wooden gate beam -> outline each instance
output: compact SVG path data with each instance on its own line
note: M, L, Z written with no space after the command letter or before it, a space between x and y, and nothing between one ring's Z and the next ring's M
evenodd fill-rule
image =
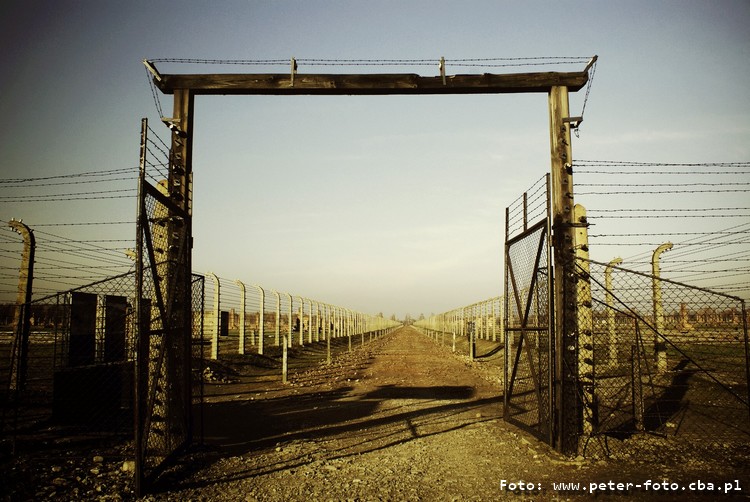
M444 84L441 76L429 77L412 74L295 74L293 80L290 74L154 74L154 83L164 94L172 94L179 89L188 89L196 95L342 95L439 94L492 94L515 93L549 93L553 87L565 87L572 91L579 91L588 81L588 71L578 72L550 72L503 74L478 74L446 76Z

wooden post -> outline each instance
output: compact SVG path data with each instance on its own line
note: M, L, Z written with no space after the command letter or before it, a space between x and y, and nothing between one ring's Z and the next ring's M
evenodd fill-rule
M569 117L568 87L563 86L553 86L549 93L551 168L552 223L554 254L555 356L555 397L556 437L552 438L557 449L566 454L577 453L577 443L581 422L580 401L577 388L578 378L576 322L576 287L573 278L575 263L574 251L575 233L573 224L573 185L572 154Z
M170 163L169 183L170 197L175 202L183 216L170 211L170 222L167 226L172 240L168 249L168 256L171 263L167 283L173 285L173 295L167 293L167 301L172 300L171 317L176 325L174 336L178 338L173 345L178 350L167 350L165 356L167 381L165 387L174 389L168 400L168 426L173 433L171 440L175 449L181 441L191 444L193 419L192 408L192 360L193 310L192 255L193 239L192 235L193 185L192 159L194 108L194 91L188 88L182 88L174 92L173 116L179 123L181 134L172 134L172 154L175 160Z

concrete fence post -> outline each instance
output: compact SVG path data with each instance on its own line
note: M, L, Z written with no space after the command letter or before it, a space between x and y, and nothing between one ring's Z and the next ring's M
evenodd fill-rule
M652 278L654 322L655 333L654 336L654 344L656 368L658 372L665 372L667 368L667 361L666 346L661 337L664 336L664 318L660 274L660 267L659 258L662 253L672 249L673 245L671 242L667 242L657 247L652 256Z
M215 286L212 317L211 359L217 360L219 356L219 336L221 312L220 301L220 280L214 273L210 272L206 274L212 278Z
M238 350L238 354L243 355L245 354L245 332L246 300L246 288L244 284L239 280L234 281L238 286L240 290L240 301L239 324L239 333Z
M575 281L576 289L576 328L578 335L578 368L579 382L582 392L581 398L583 407L582 425L581 429L584 435L591 435L597 425L596 421L598 416L598 400L594 377L595 368L594 345L594 324L593 315L588 244L588 226L586 209L581 204L575 204L574 209L575 235L575 256L577 260L577 265L582 271Z
M308 313L308 343L311 344L313 343L313 335L312 331L313 327L313 301L310 299L308 299L309 306Z
M321 317L321 308L320 301L316 302L316 342L320 342L320 338L322 326Z
M622 258L618 257L611 260L605 268L605 291L607 310L607 321L608 343L609 352L608 354L609 364L616 364L618 357L618 353L616 335L616 316L614 308L614 298L612 292L612 274L613 268L623 262Z
M265 299L265 292L263 288L257 284L253 286L258 289L259 295L259 307L258 330L258 354L263 356L264 350L264 341L265 331L264 327L265 323L265 311L264 307Z
M280 313L281 315L280 295L277 291L273 290L272 291L276 298L275 324L275 338L274 336L275 345L278 346L280 345Z
M293 299L292 294L286 293L289 301L288 322L288 335L286 343L290 348L292 344L293 334Z
M349 338L349 352L353 351L352 350L352 326L351 317L352 311L348 309L344 309L344 312L346 312L346 334Z
M326 320L325 333L326 340L327 364L330 365L332 361L331 352L331 339L332 335L331 324L333 321L331 307L330 305L325 305L325 316Z

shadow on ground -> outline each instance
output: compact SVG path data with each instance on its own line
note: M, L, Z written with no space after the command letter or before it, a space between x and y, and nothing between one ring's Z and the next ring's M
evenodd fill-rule
M223 459L272 452L295 442L314 442L315 459L328 461L384 449L423 437L444 433L496 418L503 396L477 397L475 388L464 385L407 386L391 385L356 387L345 378L332 388L326 389L321 383L333 381L334 375L350 375L367 368L373 360L372 356L364 353L336 367L323 367L296 375L294 382L304 382L304 388L288 389L275 397L251 398L258 389L235 395L234 399L221 399L204 404L203 434L207 449L198 455L189 455L165 476L157 488L163 490L198 488L220 482L234 481L306 465L312 461L309 451L290 456L278 457L276 461L211 476L205 476L211 465ZM328 451L323 445L326 441L343 439L347 448ZM212 395L232 395L232 391L212 393Z

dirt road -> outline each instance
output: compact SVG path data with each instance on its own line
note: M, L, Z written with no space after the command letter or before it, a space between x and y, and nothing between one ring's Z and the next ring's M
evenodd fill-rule
M316 363L312 368L294 373L286 386L264 373L244 372L236 382L211 386L204 415L205 440L212 448L194 454L170 480L165 491L146 500L474 500L561 500L590 498L589 483L652 479L689 481L723 474L699 462L691 467L675 459L657 464L645 464L632 460L619 463L563 458L547 446L502 420L502 389L497 377L500 369L458 356L409 326L336 357L331 365ZM674 499L663 491L657 494L659 500L702 500L704 493L674 493ZM606 495L608 499L641 500L654 493L632 492ZM552 483L581 483L578 491L557 491ZM530 490L522 490L521 481L531 484ZM734 473L722 473L734 479Z

